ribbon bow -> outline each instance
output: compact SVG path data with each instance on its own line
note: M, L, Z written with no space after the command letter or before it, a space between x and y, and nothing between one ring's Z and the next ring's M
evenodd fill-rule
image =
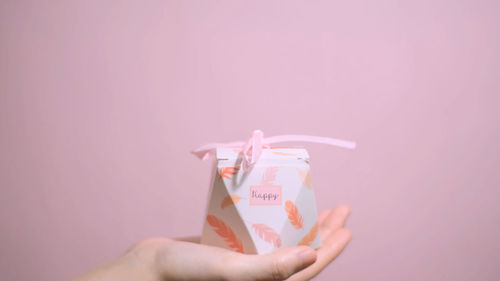
M243 160L241 165L244 171L246 171L256 163L260 157L263 148L269 148L271 144L283 142L301 142L320 143L345 148L350 149L354 149L356 145L355 142L323 137L303 135L282 135L265 138L261 130L255 130L247 142L240 141L224 143L210 143L202 146L192 151L192 153L204 161L212 154L213 154L216 148L225 147L241 147L242 149Z

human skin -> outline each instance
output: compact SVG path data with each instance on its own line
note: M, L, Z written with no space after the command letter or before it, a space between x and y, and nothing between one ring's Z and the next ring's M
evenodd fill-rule
M234 252L226 249L199 244L200 237L174 239L168 238L149 238L134 245L125 253L116 259L69 281L137 281L202 280L236 280L249 281L272 280L285 280L294 281L309 280L318 274L341 253L352 238L351 232L344 227L351 210L347 206L342 205L333 209L320 212L318 220L322 242L322 247L316 250L306 246L291 247L280 249L272 253L263 255L251 255Z

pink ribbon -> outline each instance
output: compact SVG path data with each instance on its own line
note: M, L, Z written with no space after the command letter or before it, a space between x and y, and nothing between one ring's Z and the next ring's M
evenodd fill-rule
M255 130L247 142L240 141L224 143L210 143L202 146L192 151L192 153L204 161L209 157L214 154L216 148L227 147L241 147L243 156L242 167L244 171L246 171L257 162L262 152L262 148L269 148L271 144L283 142L302 142L319 143L350 149L354 149L356 145L355 142L323 137L303 135L282 135L265 138L261 130Z

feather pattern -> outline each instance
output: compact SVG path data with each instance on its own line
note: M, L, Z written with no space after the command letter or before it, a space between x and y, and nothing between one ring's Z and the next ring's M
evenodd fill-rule
M281 239L279 234L271 228L268 226L264 224L253 224L252 226L259 237L263 239L265 241L271 243L277 248L281 247Z
M261 183L261 185L272 185L275 180L278 169L278 167L274 166L270 167L269 167L265 170Z
M295 156L298 154L293 153L289 153L277 151L273 151L272 153L276 155L285 156Z
M234 205L241 200L241 197L237 195L228 195L222 200L220 208L223 209L231 205Z
M302 215L299 214L298 209L295 204L292 201L288 200L285 203L285 209L288 214L288 217L291 224L298 229L301 229L303 226L303 219Z
M310 246L311 244L315 239L317 235L319 226L317 221L314 226L313 226L308 234L304 236L302 240L298 243L298 246L304 245L306 246Z
M309 170L297 170L300 178L302 182L307 188L312 189L312 183L311 176Z
M220 172L219 170L220 175L222 178L231 179L231 176L235 174L238 169L239 171L239 167L227 166L229 167L224 167L220 168Z
M207 220L208 224L210 224L216 233L227 242L229 247L237 252L244 253L243 246L241 240L237 238L237 237L234 233L231 228L226 225L223 221L212 215L207 215Z

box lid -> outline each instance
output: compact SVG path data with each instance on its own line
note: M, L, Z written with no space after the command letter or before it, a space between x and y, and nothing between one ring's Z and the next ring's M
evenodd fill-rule
M309 156L306 149L302 148L284 147L273 147L271 148L265 148L262 150L261 159L287 159L285 158L308 160ZM242 148L216 148L216 156L217 160L234 160L239 158Z

